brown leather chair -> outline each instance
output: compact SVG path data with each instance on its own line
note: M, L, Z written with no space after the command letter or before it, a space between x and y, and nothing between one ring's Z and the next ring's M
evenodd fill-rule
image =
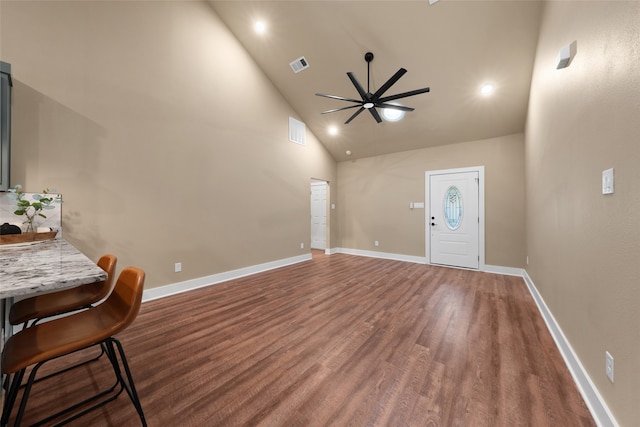
M11 307L9 314L9 320L12 325L23 324L23 328L27 327L32 320L31 327L43 319L88 308L110 294L115 274L117 259L114 255L106 254L99 259L97 265L107 273L106 281L97 282L65 290L39 295L16 302ZM41 381L100 359L104 353L104 347L101 347L98 355L87 360L67 367L61 370L40 378L36 381Z
M108 274L106 280L56 292L39 295L18 301L10 307L9 320L12 325L25 324L22 326L27 327L27 323L32 320L34 324L41 319L71 312L87 308L108 296L111 290L116 267L117 259L114 255L102 255L97 264Z
M113 290L106 301L86 310L26 328L9 338L2 354L2 372L10 377L10 386L7 393L0 422L3 427L7 425L27 368L33 367L26 383L14 424L19 425L26 409L27 401L39 368L48 361L94 346L102 346L110 360L117 381L112 387L40 421L45 422L65 416L69 416L62 423L75 419L98 407L117 398L124 388L137 410L143 426L147 424L121 343L113 336L130 325L137 316L141 303L145 274L142 270L134 267L127 267L120 274ZM76 413L77 409L98 400L100 400L91 407ZM121 365L126 375L126 381L122 372Z

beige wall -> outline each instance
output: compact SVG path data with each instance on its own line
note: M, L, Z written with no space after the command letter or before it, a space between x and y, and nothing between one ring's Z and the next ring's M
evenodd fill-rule
M486 182L486 264L523 268L526 254L531 259L527 270L591 377L621 425L633 425L640 417L637 398L640 387L640 285L640 194L634 184L640 182L640 146L635 139L640 133L640 53L638 49L640 2L550 2L545 5L525 136L517 135L336 163L309 132L307 147L287 141L287 118L294 113L205 2L100 2L0 1L0 57L14 68L13 184L22 183L28 192L54 186L64 194L63 218L66 237L94 259L109 251L119 256L121 268L134 263L148 271L148 288L308 253L309 240L309 178L330 180L331 200L338 208L331 212L331 246L421 256L425 254L424 210L408 210L408 202L424 200L424 171L484 165ZM568 69L556 71L554 61L560 47L577 39L578 54ZM611 196L600 195L600 173L614 166L617 192ZM610 384L604 374L604 350L615 356L616 383ZM173 273L173 263L183 262L184 273ZM525 188L526 192L526 247L525 242Z
M2 2L1 31L2 60L11 63L14 76L13 157L12 184L20 183L30 192L53 186L64 195L63 218L65 237L94 259L107 251L118 255L120 268L133 264L147 270L149 288L309 253L310 233L310 177L319 178L335 183L336 163L309 131L306 147L288 142L288 118L294 112L205 2L140 1L132 2L28 2ZM183 273L174 273L174 262L183 262Z
M525 260L524 249L524 135L516 134L497 138L404 152L338 163L338 225L340 238L339 245L344 248L376 251L421 257L425 257L425 209L409 209L409 202L425 201L425 171L476 166L485 166L485 263L492 265L523 268ZM374 240L379 240L380 246L374 247Z
M624 426L638 425L640 418L640 241L640 145L638 139L640 132L640 2L603 2L548 2L544 10L532 85L526 135L527 247L530 263L527 270L588 373L619 423ZM561 47L577 40L577 54L568 69L555 70L555 59ZM615 168L615 195L601 195L601 172L611 167ZM615 358L615 384L610 383L605 374L605 351L609 351Z

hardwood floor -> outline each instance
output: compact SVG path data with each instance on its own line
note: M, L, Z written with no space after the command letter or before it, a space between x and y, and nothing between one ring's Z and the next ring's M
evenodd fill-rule
M327 256L314 252L313 260L143 304L135 323L119 336L125 348L149 426L347 426L591 426L595 425L540 315L521 278L340 254ZM28 407L28 423L109 381L106 362L98 362L65 375L62 379L37 383ZM78 426L139 426L134 407L125 395L71 424Z

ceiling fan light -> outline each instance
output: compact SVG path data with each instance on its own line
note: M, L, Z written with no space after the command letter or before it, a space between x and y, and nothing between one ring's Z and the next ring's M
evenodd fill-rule
M392 122L401 120L404 116L405 112L401 110L389 108L382 108L381 111L382 116L386 121L390 121Z
M374 103L368 102L366 103L364 103L363 106L364 108L369 109L374 107Z

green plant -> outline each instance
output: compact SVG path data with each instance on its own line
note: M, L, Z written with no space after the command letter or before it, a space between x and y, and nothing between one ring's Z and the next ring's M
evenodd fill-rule
M62 202L61 195L57 194L51 194L56 190L44 189L41 194L32 194L32 201L25 199L26 195L22 190L22 186L18 184L9 190L9 196L17 201L16 206L18 207L14 212L15 215L21 216L25 216L26 220L22 223L26 225L26 232L35 232L34 223L34 219L38 216L44 218L48 218L41 212L44 210L54 209L53 204Z

